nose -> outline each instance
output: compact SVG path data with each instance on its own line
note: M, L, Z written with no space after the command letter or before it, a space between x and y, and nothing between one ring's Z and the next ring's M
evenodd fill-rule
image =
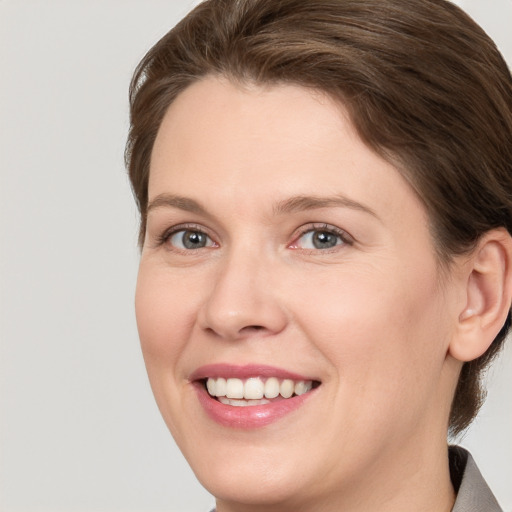
M233 254L214 269L207 296L198 315L198 320L201 328L224 339L231 340L243 339L254 335L265 336L279 333L284 329L287 323L287 314L277 292L278 288L276 281L276 270L271 261L267 261L258 254L247 254L248 250L245 254Z

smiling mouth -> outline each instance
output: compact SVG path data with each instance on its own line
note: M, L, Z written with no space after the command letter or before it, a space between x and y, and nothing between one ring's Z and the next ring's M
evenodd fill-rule
M320 385L320 382L312 380L279 379L275 377L264 378L262 377L251 377L246 379L232 378L223 378L221 377L215 378L210 377L203 380L203 384L210 396L223 404L238 407L265 405L278 401L285 400L306 394Z

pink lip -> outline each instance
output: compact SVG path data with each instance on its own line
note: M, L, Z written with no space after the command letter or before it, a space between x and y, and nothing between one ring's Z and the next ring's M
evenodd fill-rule
M264 377L262 378L274 377L281 379L304 380L318 380L314 378L297 374L278 368L266 365L255 365L255 364L239 366L227 364L213 364L203 366L194 371L189 378L190 381L205 379L209 377L214 378L233 378L246 379L252 377Z
M315 389L305 394L291 398L281 400L264 405L241 407L236 407L223 404L209 395L202 384L196 381L194 385L199 401L210 418L221 425L232 428L243 429L252 429L266 426L278 420L288 414L297 409L317 391Z
M316 380L280 369L264 365L255 365L235 366L227 364L215 364L201 367L194 372L190 377L200 403L209 417L217 423L226 427L240 429L253 429L263 427L276 421L299 408L310 398L316 394L316 389L302 395L271 402L269 404L243 407L236 407L223 404L209 395L201 381L209 377L239 378L243 379L251 377L269 377L273 376L281 379L306 380Z

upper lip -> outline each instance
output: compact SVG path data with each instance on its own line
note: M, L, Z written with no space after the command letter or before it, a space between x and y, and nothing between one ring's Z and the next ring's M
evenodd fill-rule
M265 378L274 377L281 379L289 379L299 381L319 381L313 377L303 375L280 368L262 364L235 365L226 363L216 363L202 366L198 368L190 375L189 380L193 381L211 378L233 378L246 379L252 377L261 377Z

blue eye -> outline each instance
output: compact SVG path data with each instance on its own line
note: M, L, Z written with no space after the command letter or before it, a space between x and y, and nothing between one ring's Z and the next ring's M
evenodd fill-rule
M213 247L215 244L208 235L201 231L189 229L182 229L171 234L168 238L169 243L175 248L183 250L189 250L200 249L206 247Z
M332 249L337 246L351 243L346 234L333 228L323 227L321 228L310 229L302 234L293 245L294 248L320 250Z

